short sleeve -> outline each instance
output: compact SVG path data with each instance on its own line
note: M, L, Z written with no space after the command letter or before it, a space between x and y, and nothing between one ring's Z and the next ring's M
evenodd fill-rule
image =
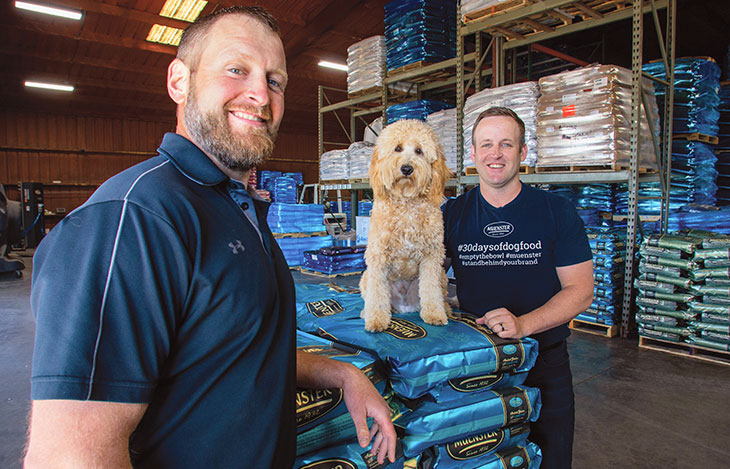
M149 401L169 352L190 275L190 260L180 238L169 223L139 206L121 201L106 201L85 206L70 214L46 236L35 254L31 296L31 305L36 324L31 389L31 399L68 399L144 403Z
M592 254L585 230L583 221L578 214L576 209L569 201L556 197L558 204L556 215L557 234L555 250L555 263L556 267L561 267L573 265L587 261L592 259Z

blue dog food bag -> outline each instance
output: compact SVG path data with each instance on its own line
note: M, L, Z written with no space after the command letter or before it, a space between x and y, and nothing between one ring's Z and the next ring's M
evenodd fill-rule
M383 360L392 387L400 395L407 398L418 398L437 386L449 380L492 374L520 373L528 371L534 364L538 352L537 341L528 337L518 340L501 338L486 327L478 324L474 316L456 311L446 326L435 326L424 323L416 312L393 315L389 329L380 333L371 333L364 330L364 321L360 316L364 303L360 295L335 291L323 285L297 285L297 328L375 354Z
M372 354L328 341L320 337L301 331L297 331L297 350L315 354L351 364L361 370L370 380L381 395L385 392L386 381L378 358ZM316 426L324 420L328 420L348 412L344 402L342 389L337 388L329 389L310 389L298 388L296 395L296 412L297 432L300 433Z
M298 457L295 462L294 469L403 469L405 459L402 452L402 447L399 441L396 444L396 460L391 464L387 458L382 464L378 464L377 459L370 451L372 448L372 444L366 448L362 448L357 442L351 442L333 446L326 448Z
M439 459L440 453L440 448L432 447L419 458L418 469L538 469L542 461L542 453L539 447L534 443L529 441L524 445L489 453L483 457L478 458L474 460L468 460Z
M399 425L405 428L403 440L404 454L409 458L417 455L432 446L456 441L467 435L492 431L537 420L541 409L541 400L538 388L520 386L508 389L488 391L471 395L460 400L456 400L441 404L423 400L412 412L405 415L399 420Z

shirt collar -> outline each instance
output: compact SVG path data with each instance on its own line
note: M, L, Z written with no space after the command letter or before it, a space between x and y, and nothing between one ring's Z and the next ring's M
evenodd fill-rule
M168 158L180 172L193 181L199 184L209 186L217 185L229 179L194 143L179 134L173 133L166 133L160 146L158 152Z

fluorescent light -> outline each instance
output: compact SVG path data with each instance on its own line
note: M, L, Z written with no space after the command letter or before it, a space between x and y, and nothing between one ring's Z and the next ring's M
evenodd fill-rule
M159 14L160 16L167 17L190 22L194 22L198 17L207 4L207 0L167 0L163 6ZM176 46L178 46L184 30L176 28L154 24L151 28L146 39L147 41Z
M22 9L45 14L67 18L75 20L80 20L82 16L81 12L73 10L68 10L47 6L19 1L15 1L15 7Z
M345 64L340 64L322 60L318 63L319 66L343 71L347 72L349 67Z
M65 85L39 82L25 81L25 86L28 87L39 88L59 91L72 92L74 89L74 87L69 85Z

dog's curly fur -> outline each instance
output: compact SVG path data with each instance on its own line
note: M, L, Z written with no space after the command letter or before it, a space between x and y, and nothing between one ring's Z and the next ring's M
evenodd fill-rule
M391 312L420 311L421 318L428 324L444 325L452 311L446 302L447 280L443 265L445 254L441 206L446 179L450 176L442 148L436 135L429 126L419 120L400 120L388 126L381 132L373 152L369 176L374 195L365 260L368 267L361 278L360 287L365 304L362 313L366 330L375 332L387 329L391 320Z

